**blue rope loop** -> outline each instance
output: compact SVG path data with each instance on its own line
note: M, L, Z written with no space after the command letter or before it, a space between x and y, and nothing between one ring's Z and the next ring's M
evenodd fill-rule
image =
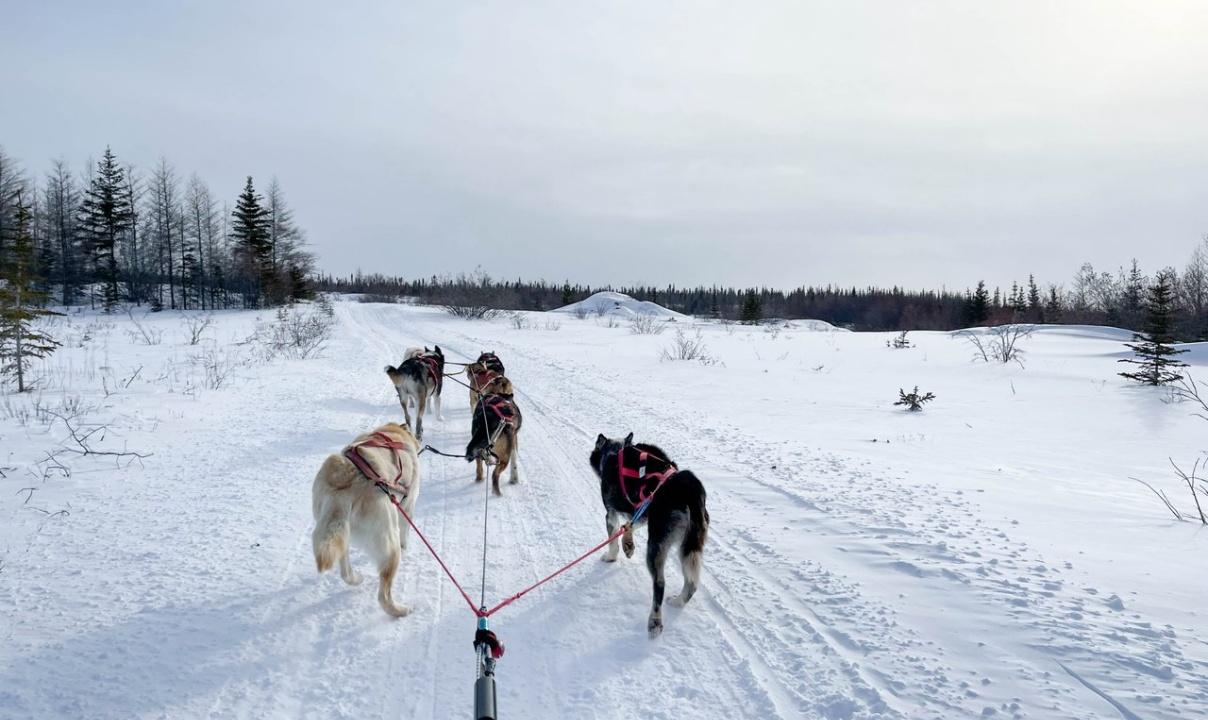
M646 511L654 496L653 493L640 504L631 517L630 524L631 527L636 526L642 516Z

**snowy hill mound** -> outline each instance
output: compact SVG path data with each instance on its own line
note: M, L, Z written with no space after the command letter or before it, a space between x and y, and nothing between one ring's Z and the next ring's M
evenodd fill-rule
M796 329L811 332L851 332L849 329L836 326L831 323L822 320L814 319L794 319L790 320L778 319L771 319L764 322L765 325L778 325L786 329Z
M1134 335L1133 331L1109 326L1087 325L1052 325L1036 324L1032 326L1034 333L1055 336L1067 336L1077 338L1101 340L1117 340L1123 342L1133 341ZM980 334L989 333L993 329L989 327L974 327L950 331L951 336L971 332ZM1019 323L1024 326L1029 323Z
M596 293L584 300L551 311L551 312L577 314L584 312L590 315L615 315L624 316L647 315L662 318L685 318L686 316L649 301L640 301L622 293L606 291Z

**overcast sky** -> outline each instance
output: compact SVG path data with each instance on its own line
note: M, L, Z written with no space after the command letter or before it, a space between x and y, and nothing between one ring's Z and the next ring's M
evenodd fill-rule
M410 276L485 268L491 275L600 283L795 285L823 283L966 287L981 277L1005 285L1034 271L1042 282L1067 283L1082 261L1112 269L1136 255L1145 270L1183 262L1208 229L1208 2L753 2L453 2L229 2L0 0L0 146L39 176L55 156L81 169L109 143L120 158L146 168L165 155L183 177L195 171L231 203L249 173L264 187L276 175L326 270L342 273L358 269Z

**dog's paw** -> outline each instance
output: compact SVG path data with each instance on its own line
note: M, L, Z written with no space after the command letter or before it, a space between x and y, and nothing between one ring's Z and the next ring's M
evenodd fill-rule
M680 608L684 607L686 602L681 595L677 595L668 599L667 602L670 605L674 607Z
M624 553L627 558L632 558L635 551L635 543L631 536L625 536L622 541L622 546Z
M405 617L411 613L410 608L404 605L398 605L386 611L394 618L400 618Z
M356 586L361 584L363 580L362 574L357 573L352 573L348 575L343 577L343 579L348 585L352 586Z
M648 634L651 639L657 638L663 632L663 624L660 617L650 617L648 624Z
M609 553L602 556L601 561L608 563L615 563L618 559L616 553Z
M513 477L509 480L509 484L510 484L514 485L519 483L519 478L517 477Z

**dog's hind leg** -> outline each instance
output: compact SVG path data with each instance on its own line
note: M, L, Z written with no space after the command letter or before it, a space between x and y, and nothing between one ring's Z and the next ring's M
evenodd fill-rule
M511 467L509 479L509 484L516 484L519 482L518 459L518 435L514 430L509 431L510 441L510 459Z
M443 422L444 420L442 406L441 394L438 391L434 396L437 419Z
M423 434L423 419L426 409L426 395L421 391L418 395L417 403L415 433L417 440L422 440Z
M403 410L406 424L408 428L413 428L413 426L409 407L410 403L410 397L401 389L396 390Z
M497 459L497 463L492 474L493 493L497 496L501 496L502 495L499 483L500 478L508 464L508 456L505 454L504 456Z
M341 577L347 584L355 586L360 584L363 579L359 573L356 573L351 564L347 550L346 548L344 553L339 559Z
M672 604L682 606L691 599L698 586L703 558L703 549L707 539L709 520L706 504L706 493L698 478L688 470L679 476L689 492L688 499L688 521L680 546L681 564L684 581L683 587L679 595L671 600Z
M312 541L317 569L320 574L330 569L338 562L342 562L347 556L349 541L349 522L346 509L333 500L328 500L317 514L316 526L312 534Z
M476 473L475 482L482 482L484 479L484 465L483 461L481 457L476 457Z
M681 607L691 600L698 586L703 557L702 551L698 549L689 550L685 552L682 548L681 565L684 582L680 594L667 601L674 606Z
M648 622L648 633L651 638L659 637L663 629L661 608L664 596L665 584L664 567L668 548L665 534L655 534L651 527L651 535L648 541L647 552L647 566L652 578L653 588L653 596L652 607Z

